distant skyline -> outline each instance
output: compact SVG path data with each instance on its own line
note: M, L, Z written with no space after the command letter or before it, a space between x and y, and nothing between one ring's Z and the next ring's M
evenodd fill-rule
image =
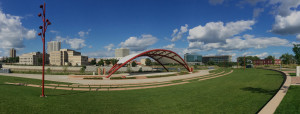
M288 53L293 54L292 49L292 44L299 42L300 38L300 0L87 0L83 1L65 0L46 0L46 16L53 24L47 28L46 37L46 42L53 41L62 41L62 48L74 49L90 57L109 57L114 56L114 49L119 48L130 48L132 53L159 48L169 49L178 53L182 56L185 53L196 53L204 55L232 55L234 60L239 56L247 55L258 56L263 58L269 55L278 57L284 53ZM0 56L9 56L9 49L13 48L17 49L17 55L31 52L42 51L42 43L41 39L37 34L41 30L37 28L42 24L42 20L36 15L41 12L39 5L43 4L44 0L0 0Z

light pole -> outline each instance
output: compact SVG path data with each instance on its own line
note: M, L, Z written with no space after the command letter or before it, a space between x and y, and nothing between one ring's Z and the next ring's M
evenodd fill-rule
M43 43L43 61L42 65L43 63L42 72L42 93L41 97L45 97L44 90L44 74L45 58L45 33L47 29L47 26L52 24L51 23L47 18L46 20L45 11L46 7L46 3L44 1L44 5L40 5L40 7L42 10L43 14L41 13L38 14L39 17L42 17L43 25L44 26L39 26L39 29L43 30L42 31L42 32L38 33L39 37L40 35Z

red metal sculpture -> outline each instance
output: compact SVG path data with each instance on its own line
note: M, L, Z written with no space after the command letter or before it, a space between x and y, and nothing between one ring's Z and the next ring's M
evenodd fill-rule
M147 56L151 58L156 61L161 65L168 71L168 69L161 63L160 59L165 58L170 59L180 64L186 68L190 73L191 71L191 70L184 60L176 53L172 51L164 49L153 49L155 50L151 50L143 52L134 56L127 60L125 61L127 62L119 63L119 62L114 65L114 66L108 71L109 75L105 77L108 78L119 69L123 66L127 64L129 62L136 58L144 56ZM177 59L175 58L176 56L177 58ZM158 57L160 58L157 58Z
M44 90L44 74L45 58L45 33L47 29L48 25L51 25L51 22L47 19L46 18L45 13L46 5L44 1L44 5L40 5L41 10L42 8L43 14L39 13L38 16L41 17L42 17L43 22L43 26L39 26L39 29L43 30L42 31L42 32L38 33L39 37L40 35L43 43L43 61L42 65L43 63L42 72L42 93L41 97L45 97Z

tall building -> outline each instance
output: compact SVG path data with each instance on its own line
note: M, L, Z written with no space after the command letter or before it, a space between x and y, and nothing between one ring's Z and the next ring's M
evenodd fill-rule
M209 63L207 62L212 61L216 63L227 62L231 62L232 58L232 56L230 55L220 55L218 56L203 56L203 60L202 58L204 64L205 63Z
M49 53L53 51L59 51L61 48L61 42L57 41L50 41L52 42L48 42L47 45L47 52Z
M15 58L16 56L16 50L13 48L11 48L10 51L10 57L11 57Z
M118 48L120 49L116 49L115 52L115 57L124 57L128 55L129 55L130 51L129 49L123 48Z
M193 54L188 53L184 54L184 59L187 63L188 64L195 64L193 65L198 64L202 64L202 55L197 54Z
M39 60L42 60L43 56L43 54L39 52L30 52L32 53L27 53L20 56L19 57L19 64L32 65L41 65L42 63L43 62ZM45 63L48 64L49 62L49 55L47 54L45 54L45 61L46 59Z
M54 51L50 52L50 64L53 65L70 65L74 66L79 65L79 66L83 65L87 65L88 63L88 57L86 56L82 56L80 52L77 52L73 50L67 49L61 49L58 51Z

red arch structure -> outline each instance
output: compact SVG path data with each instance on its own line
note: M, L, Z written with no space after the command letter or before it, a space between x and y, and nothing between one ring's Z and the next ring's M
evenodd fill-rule
M164 64L171 63L175 63L175 62L180 64L184 67L190 72L191 72L191 70L184 60L176 53L172 51L164 49L152 49L154 50L150 50L143 52L135 54L132 54L124 57L117 62L109 71L108 70L109 75L105 77L108 78L119 69L126 64L134 59L139 58L137 57L147 56L158 62L161 65L168 71L168 70L164 65Z

